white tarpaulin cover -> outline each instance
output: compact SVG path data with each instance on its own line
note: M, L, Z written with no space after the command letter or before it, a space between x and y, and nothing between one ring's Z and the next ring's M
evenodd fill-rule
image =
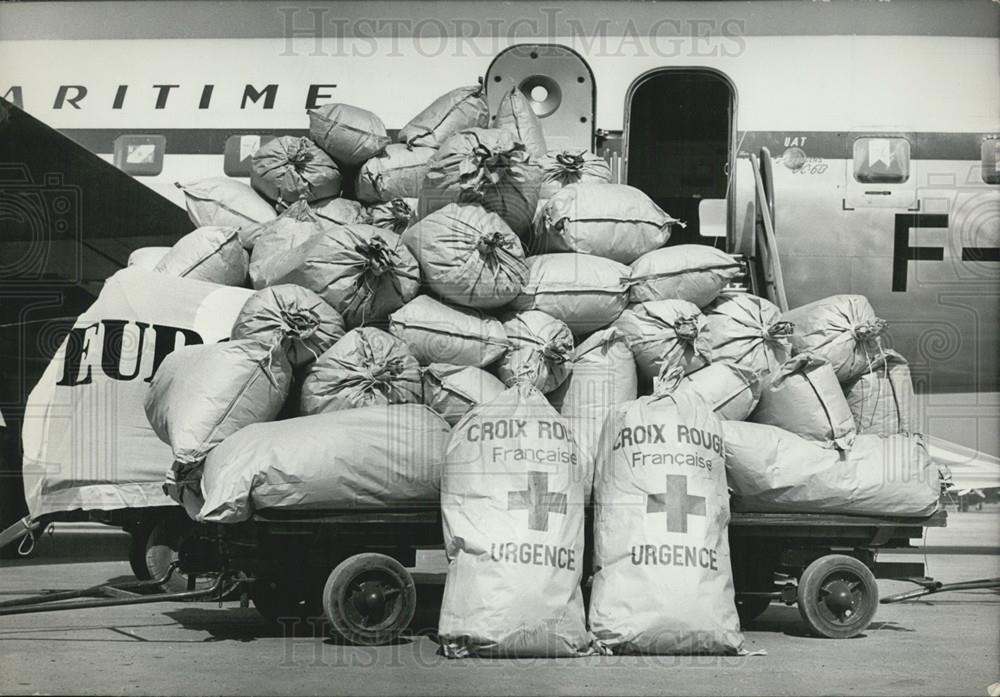
M107 280L98 299L77 321L27 400L23 431L25 491L31 516L77 509L109 509L173 505L160 488L173 460L170 447L160 441L148 423L143 406L153 372L168 353L185 344L216 342L228 338L235 317L251 294L248 290L222 286L130 268L120 271Z

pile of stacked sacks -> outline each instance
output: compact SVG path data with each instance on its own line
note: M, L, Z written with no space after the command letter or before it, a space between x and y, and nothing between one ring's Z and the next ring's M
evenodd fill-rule
M439 633L446 655L581 655L592 651L733 653L743 650L734 604L726 531L731 507L755 511L827 511L920 516L932 511L938 496L919 437L909 433L912 388L905 360L884 346L885 325L861 296L835 296L785 313L763 298L724 290L741 271L735 258L704 244L666 246L675 221L639 190L614 183L604 161L588 152L547 153L541 126L519 91L508 92L492 119L478 86L444 94L406 125L392 144L378 116L340 103L310 111L310 138L277 137L254 155L253 188L227 178L183 185L195 230L150 265L160 272L257 289L237 318L227 343L179 348L164 360L151 384L145 411L175 458L165 489L199 521L238 522L265 508L317 510L349 506L441 505L450 565ZM587 624L579 594L583 554L583 505L596 503L594 598ZM654 591L665 583L683 600L665 608ZM632 599L650 598L638 624Z

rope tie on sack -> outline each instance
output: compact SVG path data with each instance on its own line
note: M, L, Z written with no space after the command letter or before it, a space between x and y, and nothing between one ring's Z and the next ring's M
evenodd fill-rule
M867 365L867 372L872 373L875 369L875 362L885 356L885 349L882 342L882 338L888 327L888 322L877 317L872 320L861 324L853 328L852 334L857 344L862 348Z
M309 163L313 160L313 153L310 148L311 142L308 138L303 137L296 141L295 147L286 151L286 160L293 165L296 170Z
M674 324L674 330L676 335L679 339L692 344L699 335L699 331L695 317L684 317L677 320Z
M664 362L661 366L658 374L654 381L653 389L654 395L659 397L671 395L677 388L684 377L684 372L681 367Z
M779 341L791 337L794 332L794 323L787 321L780 321L772 324L765 329L765 339L773 341Z
M487 233L480 235L477 245L477 250L479 254L485 257L495 257L503 246L505 241L502 233L498 231L497 232Z
M574 153L567 151L563 151L556 154L555 159L564 169L568 173L578 173L582 170L585 160L582 151L578 153Z

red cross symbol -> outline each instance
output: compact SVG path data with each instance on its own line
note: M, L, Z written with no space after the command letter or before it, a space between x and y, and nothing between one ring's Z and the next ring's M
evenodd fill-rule
M535 471L528 471L527 490L508 491L508 511L525 510L529 511L528 520L529 529L543 531L548 530L548 513L555 513L565 514L567 509L567 494L548 491L548 473Z
M647 513L657 513L666 512L667 532L687 533L687 515L699 515L704 517L706 513L705 498L687 494L687 477L683 475L666 475L666 492L661 494L648 494L647 499Z

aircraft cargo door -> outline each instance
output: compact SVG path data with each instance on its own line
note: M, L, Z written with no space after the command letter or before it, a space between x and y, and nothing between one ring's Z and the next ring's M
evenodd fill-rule
M707 69L671 69L654 70L639 77L632 85L626 97L624 158L625 182L642 190L670 215L687 223L687 229L675 227L669 244L704 243L725 248L729 217L727 196L734 140L735 91L729 80L719 72Z

